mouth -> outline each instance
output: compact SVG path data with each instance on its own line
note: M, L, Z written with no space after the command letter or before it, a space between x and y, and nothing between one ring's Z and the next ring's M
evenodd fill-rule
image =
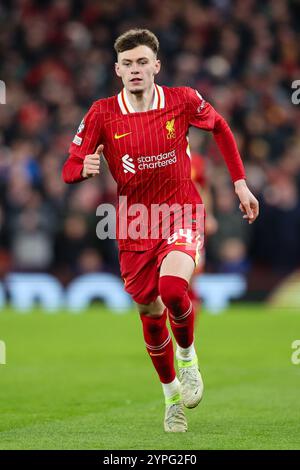
M130 83L137 84L142 82L142 79L140 78L134 78L130 80Z

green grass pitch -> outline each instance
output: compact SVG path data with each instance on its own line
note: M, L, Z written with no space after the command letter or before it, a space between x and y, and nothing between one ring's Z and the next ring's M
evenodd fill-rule
M37 311L23 316L8 309L0 313L0 339L6 342L7 365L0 365L0 449L181 449L300 449L299 393L300 387L300 365L293 365L291 361L292 350L291 343L300 337L300 314L289 310L272 312L262 306L234 305L223 315L213 316L203 313L197 325L196 344L205 386L204 401L195 409L186 411L190 431L184 434L165 434L162 427L164 408L161 387L144 348L139 318L134 312L117 316L101 306L93 306L85 314L77 315L67 313L47 314Z

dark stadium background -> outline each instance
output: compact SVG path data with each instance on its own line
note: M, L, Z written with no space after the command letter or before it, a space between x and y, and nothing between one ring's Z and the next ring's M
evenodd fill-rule
M3 279L8 272L49 272L65 284L79 274L108 271L118 275L118 262L115 242L97 240L95 209L101 202L115 202L115 184L107 172L99 178L71 187L61 181L61 167L68 154L68 147L84 114L94 100L117 93L120 84L114 73L113 43L117 35L133 26L149 27L157 34L161 42L160 58L163 64L157 83L173 86L185 85L197 88L231 124L246 166L249 186L260 200L261 216L252 228L242 221L227 170L213 140L203 133L195 137L195 148L205 157L207 177L214 196L214 212L219 224L219 231L208 240L206 272L236 272L248 276L248 299L264 299L283 277L300 267L300 209L299 196L300 174L300 119L299 106L291 104L292 82L300 77L299 58L299 3L295 1L214 0L208 1L121 1L24 1L2 1L0 8L0 77L7 86L7 105L1 105L0 125L0 272Z

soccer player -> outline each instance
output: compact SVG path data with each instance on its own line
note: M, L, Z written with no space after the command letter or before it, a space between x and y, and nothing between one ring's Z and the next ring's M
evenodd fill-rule
M124 86L118 95L95 101L81 123L69 150L70 154L63 168L63 177L66 184L83 181L100 173L100 155L103 153L118 187L118 196L126 199L128 210L127 229L133 220L131 208L135 204L144 205L150 214L154 205L192 205L193 209L202 202L191 180L190 157L188 153L187 135L190 125L212 132L228 167L245 218L251 223L258 217L258 202L246 185L244 168L233 136L226 122L197 91L187 87L170 88L155 84L155 78L160 70L161 64L157 57L159 46L158 38L148 30L134 29L122 34L115 42L117 57L115 69ZM164 422L165 432L185 432L188 428L183 406L190 408L197 406L203 395L203 385L194 344L194 310L188 295L188 286L194 270L200 244L199 221L191 217L190 227L178 228L175 214L170 220L170 237L153 237L149 227L150 218L138 218L143 236L137 237L132 232L124 235L124 211L118 229L119 259L126 290L136 303L141 319L146 347L161 382L166 404ZM179 379L176 375L172 340L166 322L168 317L176 342L176 355ZM119 206L118 219L121 211Z

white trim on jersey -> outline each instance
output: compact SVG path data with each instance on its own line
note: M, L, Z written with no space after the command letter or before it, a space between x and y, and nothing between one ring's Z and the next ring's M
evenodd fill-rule
M165 106L165 97L164 92L162 87L158 85L156 85L156 87L160 96L160 109L163 109Z
M186 139L187 143L186 153L188 156L191 161L191 153L189 141L189 137L190 136L186 135Z
M197 96L200 100L201 101L200 106L199 106L197 111L198 113L201 112L205 105L205 101L200 93L195 89L196 90L194 90Z
M129 100L127 92L125 88L123 90L123 97L126 104L126 106L128 109L130 113L134 113L135 111L135 110L131 104Z
M121 92L117 95L118 103L119 104L122 114L127 114L127 112L124 104L123 103L122 96L122 92Z
M156 85L154 85L154 96L153 103L151 108L152 110L154 109L158 109L159 95L159 93Z
M118 103L120 107L122 114L127 114L136 112L130 102L125 88L123 88L121 92L117 95ZM154 87L154 95L153 104L151 108L151 110L162 109L165 107L165 97L163 89L161 86L155 84Z

